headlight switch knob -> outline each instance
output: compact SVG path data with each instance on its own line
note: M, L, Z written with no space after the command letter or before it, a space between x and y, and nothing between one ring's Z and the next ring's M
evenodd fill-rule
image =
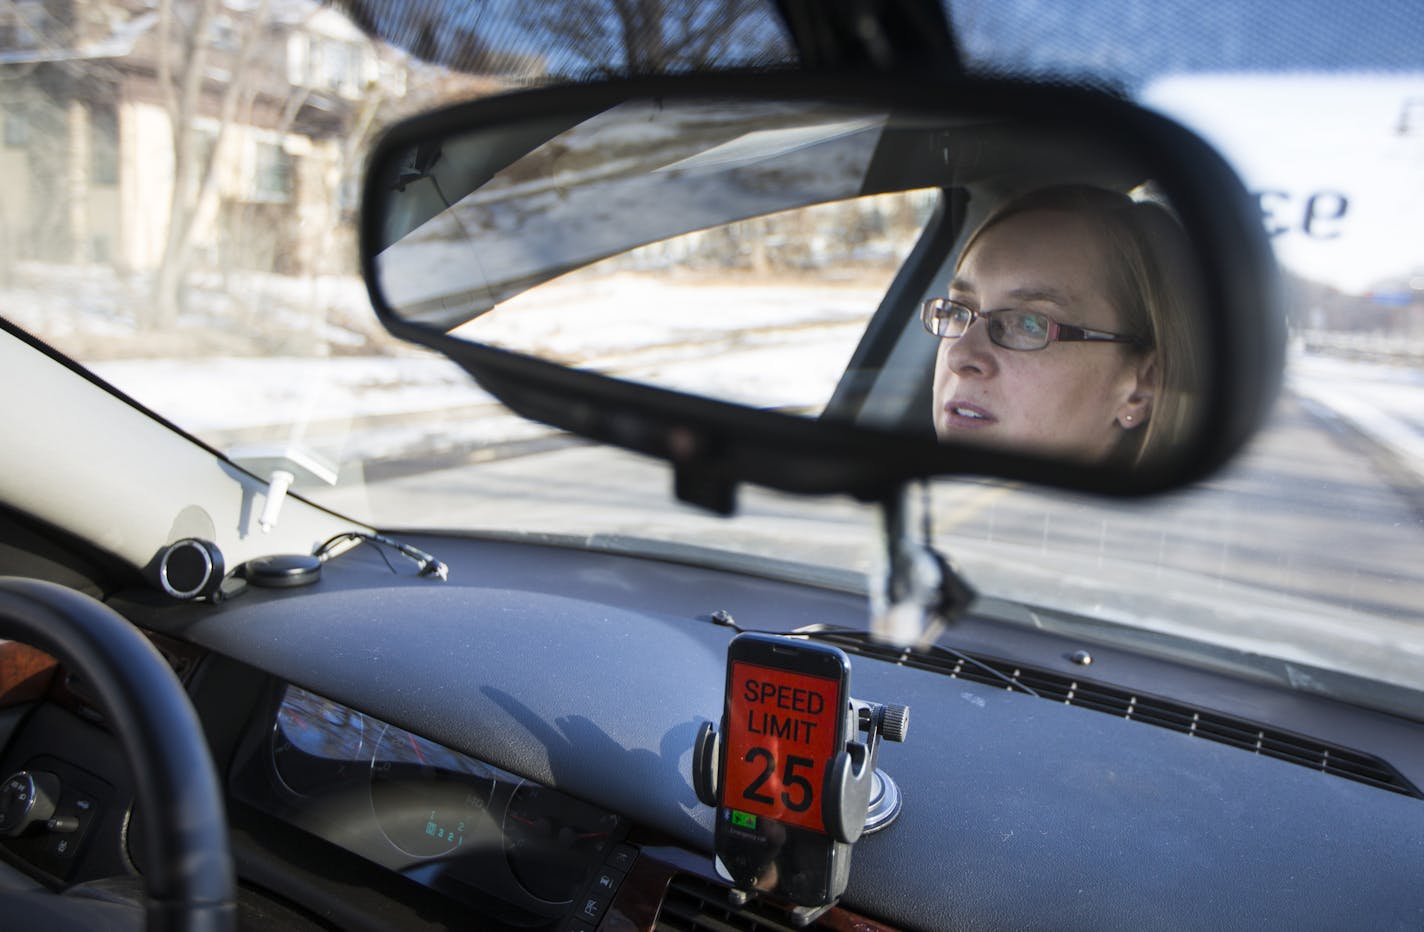
M8 777L0 788L0 835L12 837L19 836L34 823L46 823L53 817L61 787L59 778L53 773L41 771L19 771Z

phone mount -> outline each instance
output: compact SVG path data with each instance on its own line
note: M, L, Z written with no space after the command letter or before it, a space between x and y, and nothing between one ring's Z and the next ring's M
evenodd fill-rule
M851 849L871 823L871 831L884 827L899 811L899 794L889 777L876 769L881 740L904 742L908 730L909 707L851 699L848 703L848 741L827 766L822 795L822 816L826 831L838 849L834 861L839 868L832 880L830 902L816 906L795 906L790 915L796 926L807 926L835 905L848 882ZM700 801L714 809L722 804L720 782L722 741L713 723L703 722L695 740L691 765L693 786ZM876 821L868 818L873 796L890 807ZM758 891L734 889L733 897L740 905Z

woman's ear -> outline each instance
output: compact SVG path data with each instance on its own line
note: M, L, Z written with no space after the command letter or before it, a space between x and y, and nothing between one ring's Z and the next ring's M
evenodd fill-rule
M1156 353L1152 351L1144 354L1131 371L1132 381L1128 387L1127 397L1116 413L1116 421L1123 428L1129 430L1137 428L1146 423L1150 417L1157 384Z

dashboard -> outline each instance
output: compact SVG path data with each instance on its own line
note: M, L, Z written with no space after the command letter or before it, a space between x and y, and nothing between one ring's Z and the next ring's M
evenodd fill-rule
M712 811L695 798L689 764L698 726L720 715L726 646L734 632L711 620L719 612L744 626L786 631L809 624L861 626L864 595L728 567L542 543L411 534L404 539L450 564L450 583L419 578L362 547L331 560L312 587L250 591L219 604L172 604L135 589L108 602L147 630L185 680L223 777L245 914L272 928L752 929L790 927L773 906L731 903L712 866ZM1424 725L1290 689L1266 667L1228 674L1094 640L1089 630L968 618L950 633L962 657L912 656L847 639L855 697L912 707L909 740L882 748L880 765L899 785L903 806L896 821L855 845L847 893L825 928L1104 928L1352 925L1362 915L1392 927L1424 926ZM0 711L4 773L49 767L98 804L72 860L59 868L14 839L0 840L0 857L49 883L93 881L143 870L143 844L132 829L128 772L79 684L58 682L42 696ZM1087 649L1095 659L1087 672L1071 658Z

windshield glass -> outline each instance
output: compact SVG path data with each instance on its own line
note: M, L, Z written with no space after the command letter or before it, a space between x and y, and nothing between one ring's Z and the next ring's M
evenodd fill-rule
M264 478L278 461L297 463L294 493L381 528L431 528L566 535L587 545L615 545L621 536L682 559L706 559L703 548L796 565L815 577L853 581L876 565L876 513L846 499L802 499L746 488L735 519L719 519L675 502L666 466L590 444L513 416L449 362L392 339L378 325L356 270L355 223L363 154L383 125L443 103L599 70L612 46L583 45L551 19L492 4L467 45L443 45L424 60L363 33L337 8L299 1L229 4L104 4L104 16L59 16L46 4L12 3L0 24L5 195L0 205L0 313ZM1411 17L1313 15L1243 14L1228 31L1193 36L1137 10L1093 18L1049 16L1027 3L954 5L968 61L982 69L1093 76L1190 125L1221 149L1256 195L1286 275L1292 342L1286 388L1271 424L1235 465L1197 489L1148 502L1113 504L992 481L944 480L932 484L931 533L980 591L1001 600L1416 686L1424 651L1424 269L1416 219L1424 209L1424 26ZM702 277L682 282L687 302L729 302L727 268L773 270L778 302L843 302L858 314L872 312L935 200L915 193L862 210L830 205L813 237L799 217L778 235L783 257L747 254L735 225L720 231ZM787 61L787 44L766 9L746 7L737 29L710 19L658 55L615 61L609 71L669 70ZM643 285L639 275L676 245L661 244L547 285L559 306ZM1274 52L1256 40L1284 21L1294 30ZM535 336L557 343L552 317Z

